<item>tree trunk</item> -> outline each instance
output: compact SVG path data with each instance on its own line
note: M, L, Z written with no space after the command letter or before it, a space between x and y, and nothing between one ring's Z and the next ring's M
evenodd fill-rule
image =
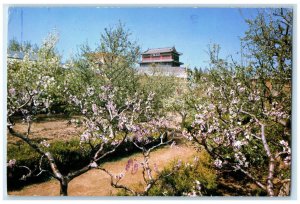
M266 139L265 132L265 126L264 124L260 124L261 126L261 137L264 148L269 159L269 165L267 181L267 185L266 187L268 195L272 197L273 195L274 197L274 189L273 180L274 176L275 162L274 158L271 152Z
M267 192L269 196L274 196L274 189L273 180L274 176L275 162L273 157L270 157L269 166L267 181Z
M62 179L61 181L60 179L60 196L68 196L68 183L67 179L63 178Z
M186 113L180 113L181 117L181 128L183 129L184 128L187 115Z

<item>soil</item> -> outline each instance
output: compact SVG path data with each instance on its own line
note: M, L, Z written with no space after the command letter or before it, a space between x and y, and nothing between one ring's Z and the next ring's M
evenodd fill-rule
M51 119L52 118L45 120L39 120L39 122L33 122L31 126L30 133L29 137L33 139L36 138L48 140L68 140L72 138L77 137L79 138L80 135L83 131L83 127L78 126L69 123L70 120L63 118L59 118ZM14 129L19 132L25 134L26 134L27 130L28 127L26 123L23 123L19 122L14 125ZM8 133L7 141L10 143L15 142L21 140L12 136Z
M74 179L69 183L69 187L68 192L69 196L107 196L116 195L118 190L110 186L110 176L104 172L98 169L94 169ZM169 163L177 159L181 159L182 161L186 161L193 158L196 153L194 149L183 144L181 144L174 147L167 146L163 148L158 149L150 154L150 164L153 168L154 162L157 166L159 171L165 167L169 165ZM126 185L136 190L142 190L145 186L143 180L141 166L136 173L132 175L130 171L126 173L125 169L128 159L135 159L139 162L142 162L143 158L141 154L139 153L133 155L129 157L124 158L117 161L104 163L102 166L103 167L115 175L121 173L125 173L125 177L118 183L121 184ZM36 184L25 187L19 191L14 191L8 192L9 195L14 196L59 196L59 183L54 179L40 184Z
M42 117L36 122L32 123L30 138L53 140L68 140L75 137L79 137L84 128L70 123L70 118L60 117ZM72 180L69 184L69 188L68 190L69 196L109 196L118 194L118 189L113 188L110 184L110 176L103 171L94 169ZM181 159L183 162L193 158L196 152L191 145L187 145L178 141L179 144L172 148L168 146L158 149L151 153L150 164L151 165L157 164L158 170L161 170L176 159ZM132 175L131 172L126 172L125 169L128 159L136 159L138 163L143 160L142 154L138 153L115 161L105 163L101 166L108 170L115 175L122 173L125 173L125 177L119 182L136 190L142 191L145 186L142 175L141 166L136 174ZM42 183L29 185L20 190L7 192L9 196L59 196L59 182L53 178L52 180ZM227 196L233 196L248 195L247 191L243 188L245 184L242 185L235 181L235 179L221 177L218 182L219 184L220 195ZM172 129L177 129L181 118L175 114L168 116L171 120L168 126ZM27 133L27 125L18 121L14 127L18 132ZM7 143L14 143L20 140L19 139L11 136L8 132ZM257 189L257 185L251 184L255 186L249 186L248 192Z

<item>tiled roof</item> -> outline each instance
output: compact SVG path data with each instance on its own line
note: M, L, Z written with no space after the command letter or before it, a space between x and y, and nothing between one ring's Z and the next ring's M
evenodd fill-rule
M174 52L180 54L182 53L177 52L175 48L176 47L167 47L165 48L159 48L149 49L141 54L150 54L159 53Z

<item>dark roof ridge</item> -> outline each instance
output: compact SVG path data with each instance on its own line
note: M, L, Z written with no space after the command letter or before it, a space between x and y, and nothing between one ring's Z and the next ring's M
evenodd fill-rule
M179 54L181 54L183 53L179 53L176 49L174 45L173 47L169 47L157 48L149 48L144 52L141 54L148 54L157 52L161 51L162 52L166 52L173 51Z

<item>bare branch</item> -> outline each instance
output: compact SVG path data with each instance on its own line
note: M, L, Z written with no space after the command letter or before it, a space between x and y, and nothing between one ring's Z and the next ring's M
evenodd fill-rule
M239 165L237 165L234 167L238 169L243 173L249 178L255 182L258 186L264 190L267 190L267 188L253 176L247 171L240 167L242 166Z
M90 170L92 168L91 164L94 162L90 162L89 164L82 168L76 171L68 173L68 175L66 177L68 181L70 181L76 177L77 177L86 172Z
M114 182L114 177L109 171L104 168L99 167L97 168L103 171L109 175L111 179L111 186L113 186L115 188L120 188L130 192L134 195L137 196L138 194L138 193L126 186L118 184L118 181L121 179L117 180L117 182Z
M138 148L144 152L145 151L144 147L139 146L136 142L133 141L133 144Z
M110 154L114 152L115 152L116 149L124 142L127 137L128 133L125 133L125 135L122 140L122 141L117 144L119 145L117 145L111 150L103 154L103 155L96 159L93 160L96 162L97 162L105 157Z
M32 175L32 171L30 170L31 169L26 166L17 166L20 168L26 168L24 169L28 170L28 174L21 176L23 177L19 180L25 180Z
M102 151L104 147L104 143L102 143L100 147L97 152L96 152L94 156L94 160L96 160L99 156L99 155Z
M273 155L270 150L269 146L266 139L265 132L265 125L259 121L257 117L254 116L254 115L242 110L241 111L242 113L247 114L256 120L256 121L261 127L261 138L264 148L269 159L269 165L267 181L267 189L268 195L273 196L274 196L274 189L273 182L275 166L275 160Z
M26 137L28 138L30 133L31 125L31 121L28 121L27 126L28 127L27 130Z
M37 152L42 155L46 154L45 153L44 151L35 144L29 139L25 136L24 135L17 132L10 126L7 126L8 129L10 134L23 140L24 141L30 146Z
M105 153L101 156L99 158L99 155L103 149L104 145L104 143L102 143L99 149L95 154L92 161L89 164L82 168L76 171L72 172L71 172L67 175L68 181L70 181L74 178L88 171L92 168L93 168L93 165L96 161L96 163L100 160L107 156L108 155L112 153L124 142L127 137L127 132L120 143L111 150Z
M148 149L147 152L148 154L153 150L163 145L165 145L173 141L173 138L165 142L163 142L164 137L166 133L165 131L160 137L160 143Z
M33 97L35 94L29 94L29 99L21 105L15 109L15 111L11 113L8 117L10 117L14 114L15 114L16 111L21 109L27 105L28 103L32 101Z
M50 172L48 170L42 169L42 162L45 155L42 155L39 162L39 170L40 172L35 176L38 176L42 174L44 172L49 172L47 173L51 174L52 178L53 177L55 176Z
M46 152L45 155L47 158L50 164L51 169L54 175L54 178L58 179L60 181L64 178L60 171L59 170L51 153L50 152Z

